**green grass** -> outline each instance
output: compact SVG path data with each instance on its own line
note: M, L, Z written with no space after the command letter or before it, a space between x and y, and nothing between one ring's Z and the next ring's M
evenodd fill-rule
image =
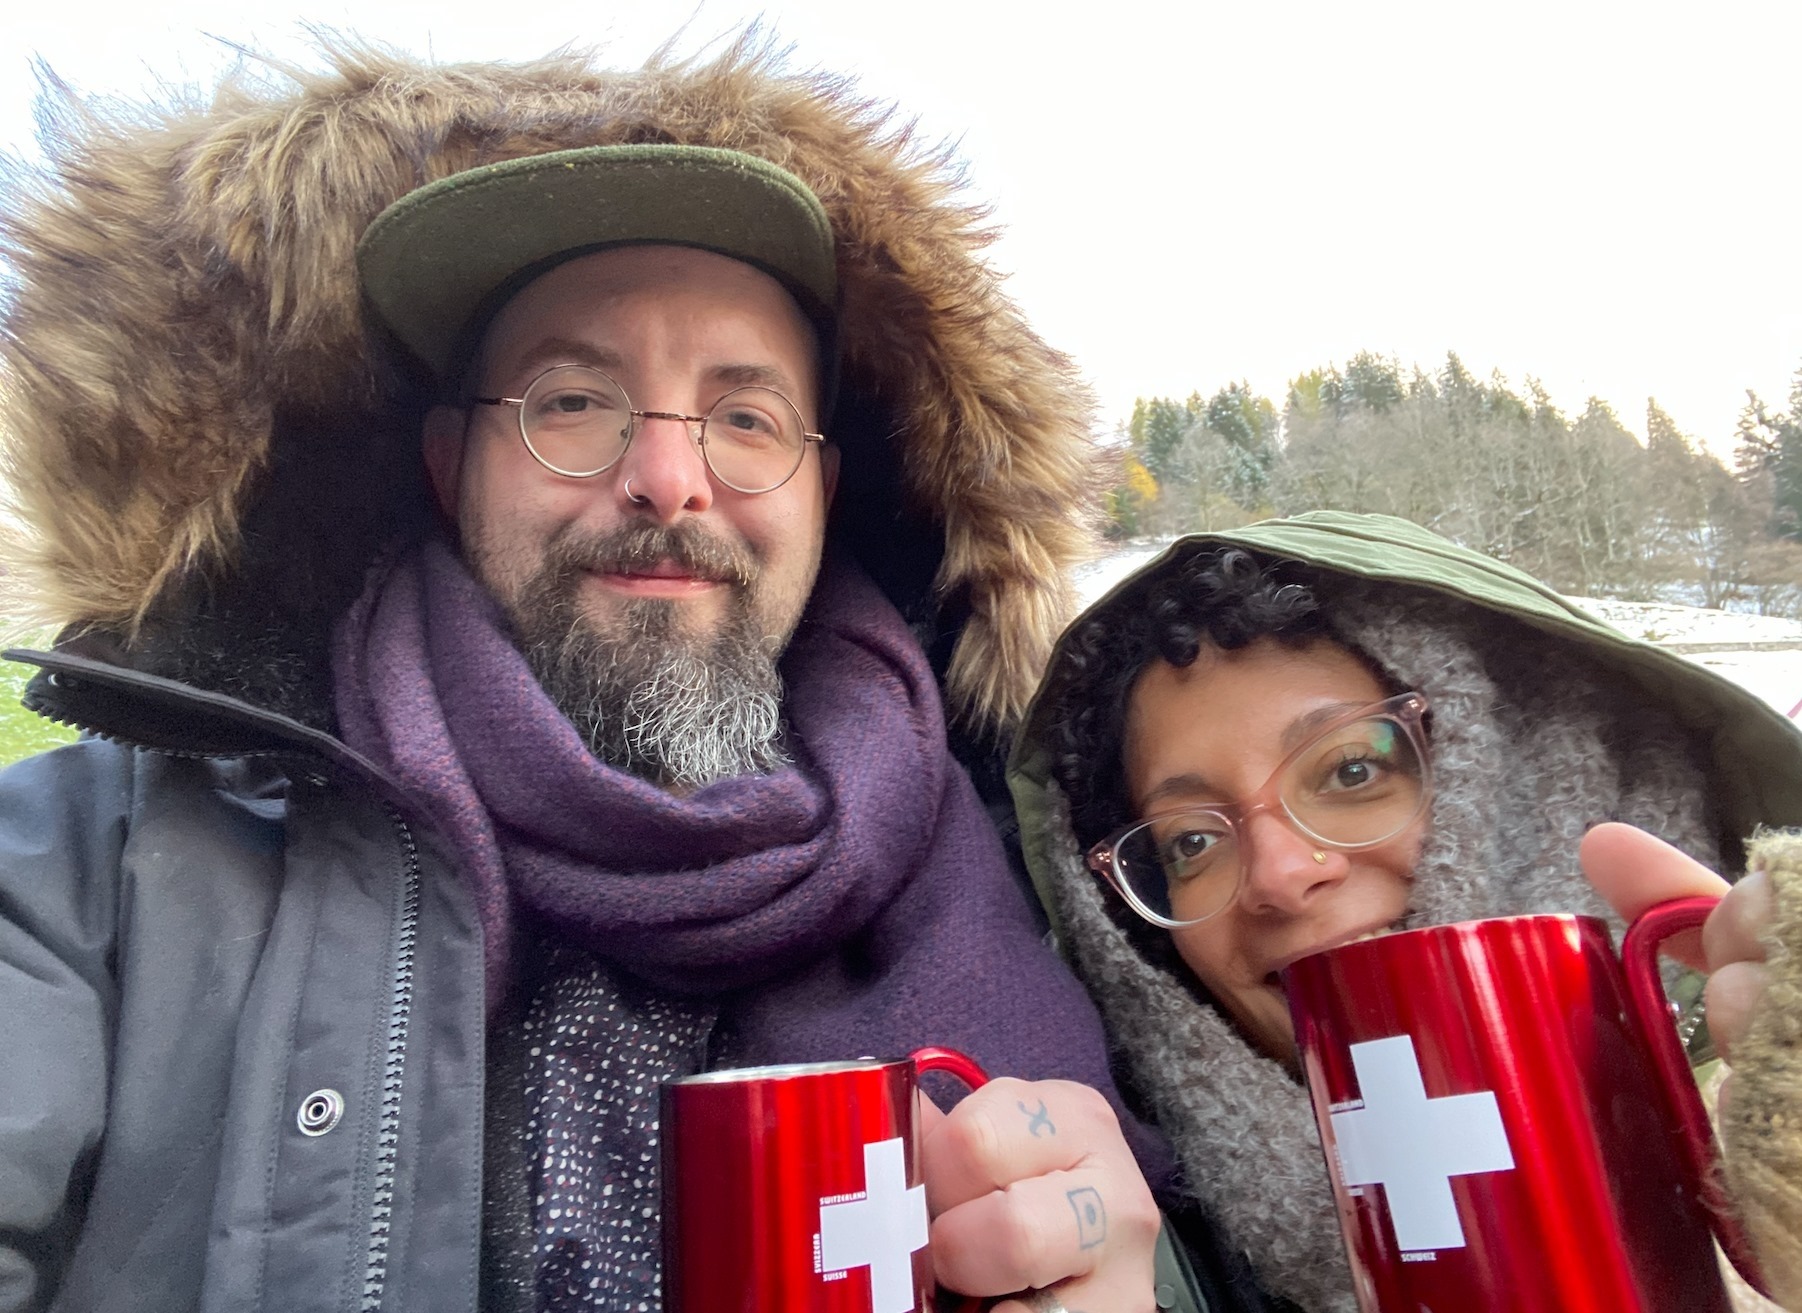
M10 661L0 661L0 766L7 765L43 750L74 741L78 734L71 728L53 723L25 709L20 702L26 684L37 668Z

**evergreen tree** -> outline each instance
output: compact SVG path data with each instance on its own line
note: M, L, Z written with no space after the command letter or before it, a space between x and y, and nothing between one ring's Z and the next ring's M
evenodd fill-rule
M1702 497L1698 454L1689 439L1653 399L1648 399L1647 418L1646 467L1648 475L1646 510L1651 514L1664 546L1674 549L1681 544L1686 534L1701 518Z
M1765 508L1770 533L1792 539L1802 539L1802 368L1798 369L1792 384L1789 412L1773 411L1750 388L1736 425L1735 465L1741 484L1754 505Z
M1160 486L1191 481L1182 466L1183 439L1201 416L1202 406L1199 394L1192 394L1186 402L1178 402L1168 398L1136 399L1129 427L1131 447Z
M1781 534L1793 540L1802 540L1802 368L1798 368L1792 384L1788 413L1771 416L1775 432L1776 457L1772 467L1774 507L1782 525Z
M1465 367L1456 352L1448 352L1446 362L1437 375L1437 389L1444 413L1450 423L1453 433L1458 434L1474 427L1482 409L1481 386Z
M1360 352L1348 362L1344 380L1345 392L1349 401L1367 410L1382 413L1392 408L1403 400L1405 394L1398 363L1367 352Z
M1747 478L1770 473L1775 464L1780 445L1779 435L1765 404L1755 391L1747 389L1747 402L1740 411L1735 428L1735 470L1740 477Z
M1641 558L1640 540L1644 531L1641 486L1644 481L1645 451L1604 400L1591 396L1582 415L1570 426L1573 455L1571 470L1581 508L1575 526L1573 589L1585 595L1623 587Z
M1280 453L1278 442L1280 419L1272 402L1255 394L1244 380L1222 388L1204 405L1201 427L1219 439L1221 448L1218 475L1221 490L1246 511L1259 511L1269 508L1271 472Z

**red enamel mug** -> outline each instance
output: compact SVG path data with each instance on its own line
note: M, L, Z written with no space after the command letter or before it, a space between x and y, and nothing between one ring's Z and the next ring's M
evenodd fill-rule
M1660 942L1701 924L1717 900L1693 897L1660 904L1632 924L1617 958L1602 920L1574 915L1523 916L1408 931L1333 948L1296 962L1283 973L1301 1061L1319 1127L1361 1311L1372 1313L1729 1313L1713 1245L1715 1236L1756 1287L1757 1271L1719 1188L1708 1122L1675 1031L1657 966Z
M928 1215L917 1160L916 1090L922 1073L944 1071L974 1089L988 1079L976 1062L952 1049L924 1048L897 1062L872 1059L717 1071L665 1082L661 1091L664 1310L668 1313L924 1313L932 1307L933 1279L927 1244Z

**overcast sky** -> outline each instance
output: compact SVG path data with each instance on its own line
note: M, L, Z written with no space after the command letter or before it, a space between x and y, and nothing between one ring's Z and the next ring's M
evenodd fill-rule
M1453 348L1477 374L1536 375L1569 415L1599 394L1642 434L1647 396L1655 396L1685 430L1725 451L1747 387L1780 404L1802 359L1802 180L1797 139L1802 4L1578 0L1159 3L1119 0L1080 6L923 0L877 6L837 0L776 0L760 9L731 0L619 5L462 3L262 6L195 0L118 4L33 4L35 18L8 18L0 63L0 149L31 154L34 56L88 94L148 98L161 83L210 84L238 43L304 59L304 20L339 27L444 60L530 57L566 42L604 45L611 63L634 64L686 21L690 48L760 12L806 63L856 75L867 93L899 102L932 137L955 141L977 198L990 202L1008 234L991 255L1034 325L1083 366L1113 423L1139 395L1184 395L1242 378L1279 402L1292 375L1366 349L1434 368Z

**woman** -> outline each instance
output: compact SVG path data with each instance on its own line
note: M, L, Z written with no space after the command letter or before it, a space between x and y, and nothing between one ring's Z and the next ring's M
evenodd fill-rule
M1312 1313L1355 1307L1310 1107L1293 1070L1294 1043L1276 972L1299 955L1391 929L1507 914L1565 910L1621 919L1578 869L1578 842L1597 821L1623 821L1657 834L1713 871L1743 869L1742 838L1758 824L1802 823L1802 739L1782 717L1715 675L1595 622L1522 573L1393 518L1321 512L1182 541L1098 602L1064 637L1016 750L1012 774L1029 864L1072 961L1102 1006L1121 1053L1121 1076L1177 1143L1192 1197L1221 1223L1268 1290ZM1225 808L1234 823L1222 825L1201 807Z

